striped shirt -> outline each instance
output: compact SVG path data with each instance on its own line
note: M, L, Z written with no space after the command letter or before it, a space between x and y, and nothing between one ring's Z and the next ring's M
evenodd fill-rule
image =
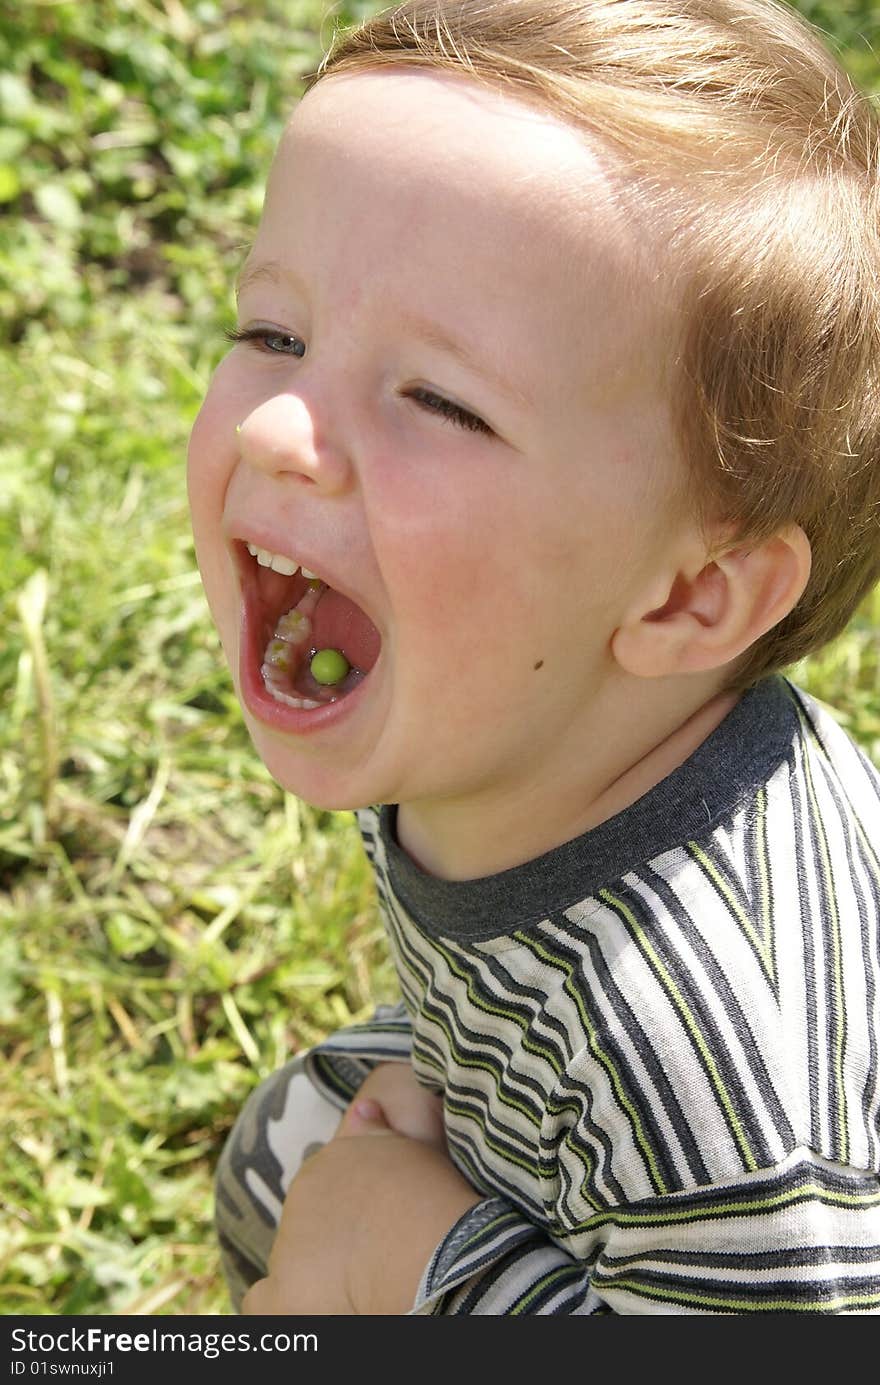
M753 686L687 761L622 813L530 863L482 880L448 882L423 874L395 843L393 807L358 814L402 988L403 1003L332 1037L312 1052L310 1072L317 1085L338 1101L349 1099L370 1063L411 1058L417 1077L442 1095L450 1157L483 1198L448 1233L426 1268L412 1312L419 1314L880 1312L880 774L824 706L778 674Z

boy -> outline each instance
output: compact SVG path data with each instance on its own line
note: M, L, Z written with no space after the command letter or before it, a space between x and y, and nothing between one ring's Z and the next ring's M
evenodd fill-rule
M483 4L409 3L342 39L291 120L272 169L261 226L239 284L240 326L192 431L189 487L200 569L256 748L279 783L321 807L357 808L401 982L403 1004L331 1038L253 1093L223 1153L217 1222L234 1297L248 1312L474 1314L631 1312L880 1311L880 776L824 709L778 672L838 633L878 577L877 129L872 112L800 19L773 0L501 0Z

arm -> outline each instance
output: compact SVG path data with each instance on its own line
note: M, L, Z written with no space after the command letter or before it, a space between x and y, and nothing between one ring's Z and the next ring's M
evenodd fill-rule
M242 1306L246 1313L403 1314L409 1312L425 1264L440 1239L479 1197L452 1165L446 1153L439 1099L420 1087L407 1064L382 1065L370 1074L331 1141L306 1161L290 1186L270 1259L268 1276L251 1288Z
M398 1122L423 1121L423 1141L400 1136L377 1114L362 1116L353 1102L334 1141L306 1164L290 1190L268 1277L251 1291L244 1310L251 1312L459 1315L589 1314L606 1313L880 1312L880 1196L875 1175L826 1162L800 1149L779 1165L729 1182L590 1211L569 1233L580 1254L570 1253L501 1197L480 1197L456 1170L439 1142L430 1143L437 1099L420 1087L406 1064L375 1070L361 1090L362 1100L382 1097Z
M595 1213L596 1255L588 1262L574 1260L500 1198L489 1199L467 1212L435 1254L420 1284L415 1311L420 1313L488 1315L621 1313L628 1314L735 1314L760 1312L880 1313L880 1191L875 1173L833 1164L804 1150L796 1150L783 1163L741 1179Z

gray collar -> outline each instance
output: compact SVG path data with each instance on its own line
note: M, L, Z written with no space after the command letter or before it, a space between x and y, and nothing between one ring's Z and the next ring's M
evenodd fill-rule
M380 812L380 828L391 886L401 904L427 934L476 941L497 937L565 910L619 879L623 874L694 838L703 838L735 813L790 755L799 727L797 690L782 675L770 675L746 691L726 717L686 761L634 803L606 821L532 861L485 878L462 881L443 881L420 870L398 845L395 837L396 805L385 805Z

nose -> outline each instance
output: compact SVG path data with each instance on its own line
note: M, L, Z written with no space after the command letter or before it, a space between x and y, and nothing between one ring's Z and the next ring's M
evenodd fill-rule
M261 402L242 420L237 429L239 449L244 460L254 467L274 476L296 478L315 485L328 495L343 494L351 485L352 469L345 451L331 439L320 435L307 401L296 394L282 393Z

